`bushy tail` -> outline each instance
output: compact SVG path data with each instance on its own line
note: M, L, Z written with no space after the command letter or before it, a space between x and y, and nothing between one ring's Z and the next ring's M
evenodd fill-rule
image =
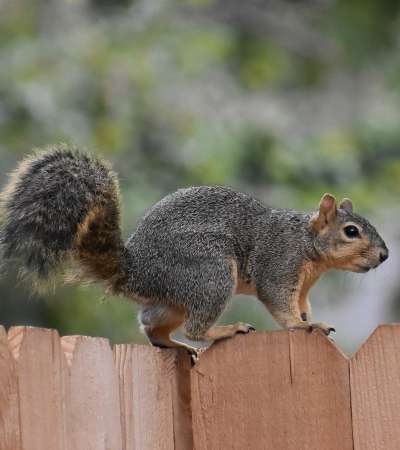
M22 264L23 273L34 276L40 281L48 279L71 256L78 260L86 276L106 281L110 288L117 291L125 276L124 265L124 247L121 239L118 184L115 174L100 160L63 145L48 150L39 152L23 160L11 176L8 184L0 195L1 207L0 247L4 261L17 258Z

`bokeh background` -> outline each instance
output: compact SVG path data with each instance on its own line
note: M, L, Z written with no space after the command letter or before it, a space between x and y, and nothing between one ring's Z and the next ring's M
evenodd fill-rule
M357 210L372 220L387 242L391 252L388 262L369 274L328 273L311 292L315 318L336 324L336 341L347 351L353 353L379 323L400 321L399 239L400 139L400 3L396 0L191 0L0 0L0 184L5 185L7 173L33 148L62 141L75 144L111 160L120 177L123 199L123 234L127 238L141 215L155 202L178 187L205 184L226 184L254 195L269 205L307 210L316 208L322 192L351 197ZM24 324L57 328L61 334L85 334L109 337L113 342L146 342L138 331L135 304L122 299L105 296L101 286L61 286L46 295L36 295L10 270L0 280L0 322L6 326ZM242 320L254 323L259 330L277 328L264 307L251 297L236 297L222 317L223 322Z

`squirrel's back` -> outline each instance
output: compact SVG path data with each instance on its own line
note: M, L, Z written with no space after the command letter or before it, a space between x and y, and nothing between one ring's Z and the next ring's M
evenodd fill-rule
M225 186L198 186L181 189L168 195L151 207L139 224L138 231L143 228L147 231L153 231L157 228L166 230L170 233L178 233L194 231L198 233L205 232L229 232L238 231L252 225L252 221L258 215L266 213L267 208L258 201L247 194L239 192Z
M112 288L123 275L123 254L124 250L120 235L119 216L119 198L118 183L116 177L106 164L98 159L63 145L35 154L22 161L11 177L8 184L1 194L2 224L0 231L0 246L2 258L6 260L18 257L22 262L23 272L35 275L40 280L47 279L68 257L72 256L79 260L86 274L93 278L106 280Z

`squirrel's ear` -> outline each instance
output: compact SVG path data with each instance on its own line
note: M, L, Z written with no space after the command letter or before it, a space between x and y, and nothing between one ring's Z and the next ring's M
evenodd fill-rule
M347 198L344 198L341 202L339 206L339 208L351 213L353 212L353 205L351 200Z
M319 231L329 224L330 222L334 221L336 217L337 207L336 201L335 197L327 193L322 196L319 206L319 211L313 215L310 222L313 228Z

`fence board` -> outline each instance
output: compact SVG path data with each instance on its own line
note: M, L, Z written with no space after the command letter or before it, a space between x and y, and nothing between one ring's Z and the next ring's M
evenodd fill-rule
M317 332L310 334L300 331L295 332L280 331L271 333L260 333L237 337L217 344L208 350L192 370L192 407L195 450L239 449L310 450L348 450L353 449L350 407L349 376L348 361L330 341Z
M124 344L114 346L114 354L115 362L119 379L120 404L121 424L121 430L122 450L137 450L134 441L135 432L134 425L134 400L133 396L132 353L132 345Z
M60 450L66 450L65 392L66 372L66 366L64 356L61 350L59 335L55 330L25 327L14 327L9 330L8 336L10 347L15 358L18 377L21 437L22 450L41 450L45 449Z
M18 388L18 382L16 370L16 365L14 359L8 346L7 334L2 326L0 326L0 450L21 450L19 415Z
M113 353L107 339L71 336L60 339L56 331L14 326L7 335L0 326L0 450L193 450L257 449L292 450L392 450L400 448L400 429L397 425L400 412L400 325L380 326L350 362L323 334L285 331L251 334L218 343L202 354L198 363L191 369L189 356L183 351L158 349L135 345L116 345Z
M121 415L123 435L124 450L189 450L193 449L191 428L190 401L190 368L189 357L185 352L172 350L161 350L146 346L132 345L117 345L114 349L115 357L120 379L121 405Z
M115 369L111 347L107 339L78 336L67 336L62 338L62 347L66 353L67 360L70 367L70 373L67 393L68 423L68 450L122 450L120 415L120 406L117 374Z
M354 443L355 450L396 450L400 448L400 429L399 425L400 411L400 325L385 325L377 328L367 341L356 354L351 361L351 388L353 423Z

